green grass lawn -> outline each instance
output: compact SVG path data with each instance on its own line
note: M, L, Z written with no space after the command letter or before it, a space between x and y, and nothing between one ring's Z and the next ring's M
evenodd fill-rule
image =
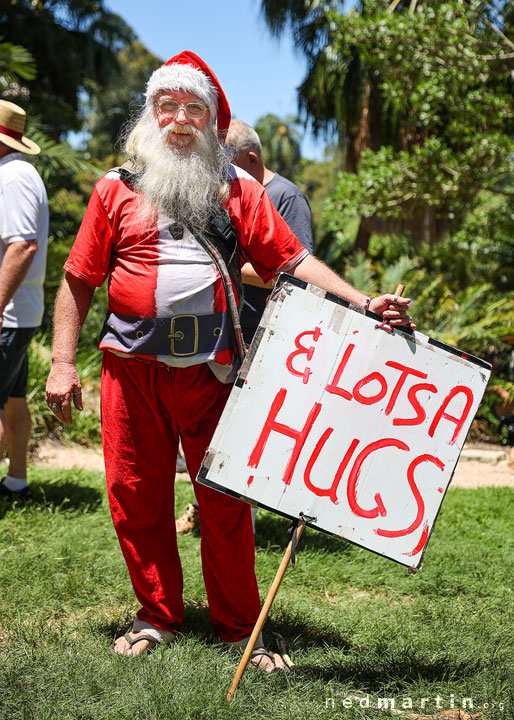
M266 626L269 634L277 630L285 637L298 670L268 677L249 667L232 703L224 701L239 660L211 637L200 565L198 534L178 539L184 566L186 614L183 637L174 645L135 659L114 656L109 649L115 636L127 629L137 608L106 504L103 474L91 472L32 469L33 501L24 505L0 500L0 718L42 720L134 720L255 718L282 719L384 718L392 716L371 706L381 699L394 700L398 710L412 705L414 711L427 714L463 706L489 720L514 718L513 663L513 489L449 490L419 574L409 576L405 568L360 549L307 529L300 540L296 568L289 568ZM288 520L260 511L257 522L257 572L262 598L266 595L287 544ZM177 511L192 497L191 484L178 482Z

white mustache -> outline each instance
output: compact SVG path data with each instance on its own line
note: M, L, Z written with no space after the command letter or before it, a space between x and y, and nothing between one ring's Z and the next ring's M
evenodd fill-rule
M198 135L199 131L195 128L188 125L184 125L177 123L172 123L167 125L163 130L164 137L168 137L168 135L172 133L176 134L193 135Z

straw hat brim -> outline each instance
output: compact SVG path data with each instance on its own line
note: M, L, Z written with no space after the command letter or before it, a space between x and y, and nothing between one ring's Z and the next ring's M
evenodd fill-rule
M40 147L36 143L29 139L24 136L22 137L21 142L5 134L0 132L0 141L6 145L11 148L30 155L35 155L40 153Z

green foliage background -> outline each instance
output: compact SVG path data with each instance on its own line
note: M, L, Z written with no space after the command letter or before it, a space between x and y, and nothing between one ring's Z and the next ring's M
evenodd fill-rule
M163 647L130 663L108 651L114 637L126 629L136 609L126 569L114 536L101 473L31 469L32 502L1 501L0 580L0 716L12 718L246 718L258 715L276 718L383 718L382 710L343 708L341 700L351 693L368 693L373 697L473 697L491 720L513 717L511 489L449 490L435 528L422 573L409 577L403 568L359 548L308 530L302 536L297 568L286 576L267 628L285 635L300 670L268 678L248 671L232 704L224 699L238 661L211 638L200 565L200 540L194 533L178 539L184 566L186 613L184 634L172 651ZM512 78L508 43L493 40L490 21L509 39L514 12L512 3L476 2L422 2L433 14L411 18L417 0L400 1L392 14L389 1L362 0L353 14L343 14L341 1L267 0L262 3L271 29L292 31L311 64L300 94L304 114L320 131L332 129L332 143L322 163L299 158L297 124L268 113L261 123L270 166L297 181L313 202L317 254L368 294L390 291L401 281L414 300L413 312L420 330L495 363L491 389L513 398L514 185L512 171ZM96 444L99 439L98 381L100 358L96 343L106 306L106 288L97 291L79 345L78 368L84 387L86 409L65 432L43 402L50 357L51 314L64 263L83 215L95 178L118 161L116 140L126 118L137 108L146 76L160 62L141 45L121 19L108 12L101 0L11 0L0 4L0 95L25 106L32 121L27 133L45 149L35 162L47 185L51 212L44 326L30 348L31 371L28 397L35 422L36 441L54 433L70 441ZM257 520L257 576L261 588L270 585L286 541L284 521L261 511ZM485 396L475 430L477 437L496 438L500 396L491 391ZM66 143L66 131L83 128L91 134L87 150L79 152ZM469 13L479 14L480 46L468 39ZM72 61L61 78L52 63L65 46ZM192 497L191 485L178 482L176 505L179 511ZM367 145L360 145L363 107L371 118ZM428 210L430 233L417 232L416 221ZM368 221L366 247L361 244L364 221Z

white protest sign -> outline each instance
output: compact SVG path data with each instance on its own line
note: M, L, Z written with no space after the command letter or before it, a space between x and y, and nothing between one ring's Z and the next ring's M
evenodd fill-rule
M208 450L197 480L214 488L292 518L308 515L310 526L342 538L408 566L418 567L470 426L488 382L491 366L419 333L380 326L379 319L322 290L287 276L281 276Z

